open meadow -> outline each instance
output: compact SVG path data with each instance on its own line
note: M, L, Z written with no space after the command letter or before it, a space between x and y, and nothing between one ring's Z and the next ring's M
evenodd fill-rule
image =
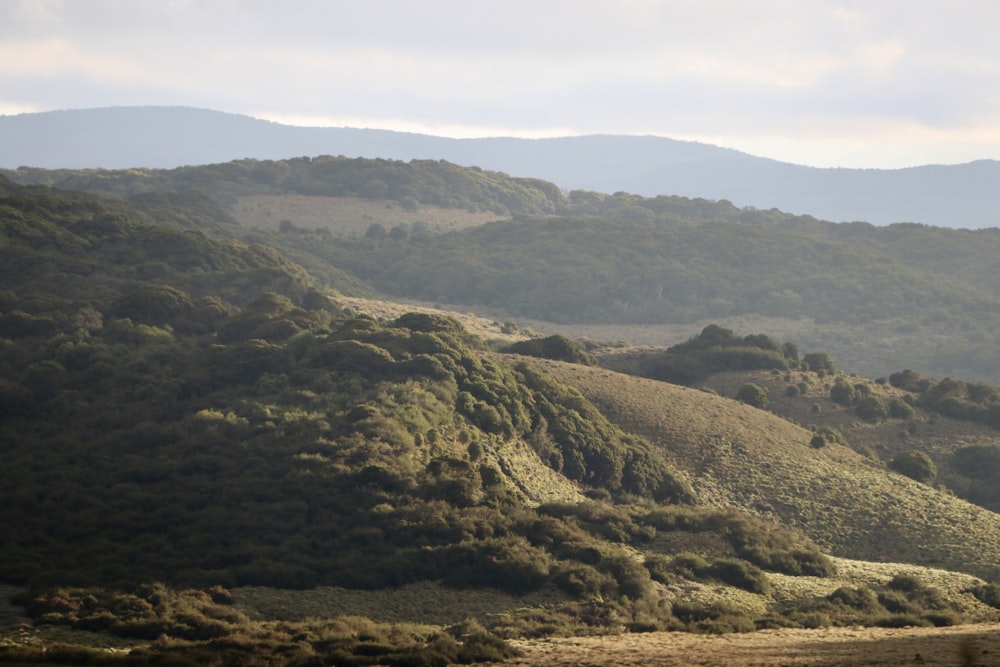
M502 664L513 667L559 666L622 667L634 666L653 667L711 666L728 667L841 667L883 665L897 667L924 665L1000 665L1000 623L937 628L842 628L765 630L749 634L701 635L682 633L656 633L514 641L523 655Z

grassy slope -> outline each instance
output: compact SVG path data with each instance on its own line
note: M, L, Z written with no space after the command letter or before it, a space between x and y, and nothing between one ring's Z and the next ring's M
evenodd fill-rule
M903 451L918 450L927 453L939 468L938 482L946 475L955 476L949 462L950 456L957 448L972 444L990 444L1000 441L1000 433L983 424L946 418L917 408L913 418L905 421L890 419L874 423L860 419L852 408L838 405L828 397L832 379L819 380L811 372L794 372L789 383L782 376L763 371L721 373L711 376L703 385L724 396L734 396L742 384L752 382L766 389L769 395L769 410L796 423L832 427L840 431L851 445L857 448L868 448L886 462ZM850 376L850 384L866 384L871 392L887 402L896 397L904 397L909 393L892 386ZM786 386L804 381L809 384L808 393L789 398L785 393Z
M576 387L615 423L667 449L672 465L689 475L702 502L715 505L733 505L799 528L836 556L875 561L902 561L996 577L999 572L994 545L1000 543L1000 516L889 471L845 447L833 444L819 450L809 447L811 432L776 416L705 392L602 370L552 362L542 362L556 378Z

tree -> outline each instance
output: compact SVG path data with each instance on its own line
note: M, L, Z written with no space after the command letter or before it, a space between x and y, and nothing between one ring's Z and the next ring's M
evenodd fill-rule
M857 399L858 395L856 389L842 378L839 378L830 389L830 398L836 403L840 405L847 406L852 405Z
M873 422L878 422L886 419L889 415L889 411L884 402L878 396L870 395L861 400L855 409L857 415L863 419Z
M168 323L190 310L193 306L193 302L189 295L182 291L168 285L156 284L146 284L116 299L110 306L108 314L109 318L127 318L136 323L143 324L160 325Z
M895 471L919 482L924 483L928 483L936 477L937 471L935 464L924 452L913 450L900 453L890 463L890 468Z
M913 418L916 415L914 409L905 401L897 397L890 400L889 404L888 404L889 416L895 419L900 419L904 420Z
M767 409L768 405L768 394L766 389L753 383L744 384L738 391L736 397L736 399L748 405L761 409Z
M825 373L835 373L836 369L828 354L823 352L812 352L804 355L803 362L808 370L819 373L821 371Z
M926 390L929 383L924 379L920 373L909 369L890 374L888 381L892 386L912 392L918 393Z

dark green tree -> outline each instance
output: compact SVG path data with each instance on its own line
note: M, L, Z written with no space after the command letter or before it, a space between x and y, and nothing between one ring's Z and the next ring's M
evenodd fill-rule
M763 409L767 409L769 403L767 390L754 383L747 383L740 387L736 395L737 400L756 408Z
M808 370L815 372L834 373L836 369L828 354L824 352L811 352L804 355L803 362Z
M879 396L869 395L861 400L858 404L855 409L856 414L863 419L873 422L878 422L886 419L889 415L889 411L885 404Z
M932 460L923 452L915 450L900 453L891 460L889 467L893 470L922 483L929 483L937 476L937 469Z

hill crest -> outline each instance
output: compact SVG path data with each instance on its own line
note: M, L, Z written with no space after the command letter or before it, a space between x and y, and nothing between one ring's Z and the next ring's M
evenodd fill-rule
M984 160L958 165L932 165L896 170L811 168L748 155L735 150L667 138L602 135L548 139L456 139L372 129L294 127L234 114L183 107L119 107L48 112L0 117L0 154L6 167L87 168L171 167L222 162L241 158L274 159L323 154L401 159L443 159L460 164L507 172L514 176L544 178L564 188L609 192L626 191L647 196L666 194L732 201L740 207L777 208L836 221L862 220L877 224L916 222L950 227L979 228L999 225L1000 193L992 186L1000 177L1000 162Z

